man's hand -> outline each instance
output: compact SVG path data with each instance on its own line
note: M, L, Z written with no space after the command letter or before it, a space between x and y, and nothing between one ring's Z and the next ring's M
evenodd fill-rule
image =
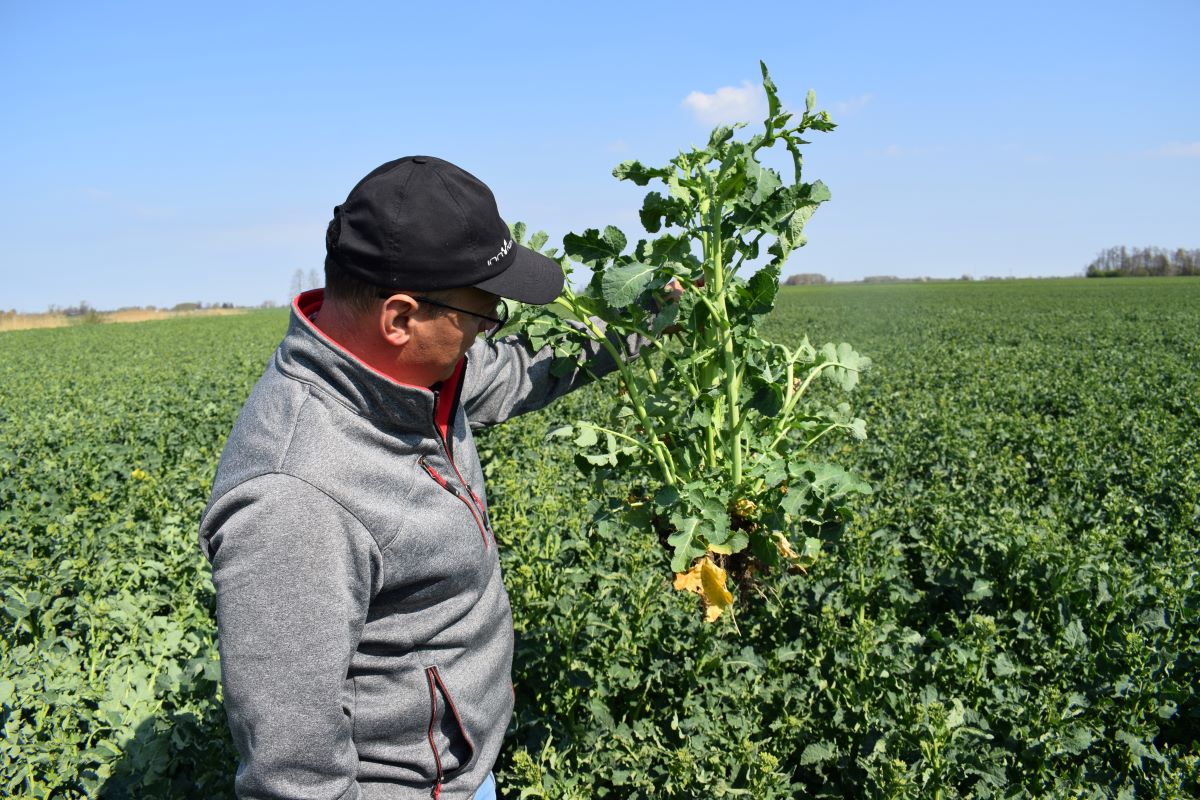
M684 294L685 290L681 282L677 278L673 278L663 287L667 294L667 298L669 302L678 302Z
M681 282L676 278L672 278L663 288L665 293L664 299L665 303L679 303L685 292L685 288ZM676 323L664 328L663 333L668 334L679 333L682 329L680 324Z

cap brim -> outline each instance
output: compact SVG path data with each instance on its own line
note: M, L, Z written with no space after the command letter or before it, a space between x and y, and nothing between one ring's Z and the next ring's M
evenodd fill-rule
M473 285L501 297L529 304L540 305L552 302L561 294L564 283L564 273L558 262L518 244L515 249L515 256L509 267L497 275Z

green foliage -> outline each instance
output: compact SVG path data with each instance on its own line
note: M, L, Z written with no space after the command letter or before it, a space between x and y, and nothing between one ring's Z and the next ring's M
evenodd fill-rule
M553 345L563 361L574 362L585 339L599 341L619 364L619 400L605 409L604 420L577 422L577 463L602 477L629 476L620 490L626 523L662 541L671 552L670 569L680 574L702 557L719 562L747 587L762 573L806 566L812 559L797 552L809 537L847 519L854 497L871 492L867 483L829 462L836 432L864 439L867 426L844 405L808 394L820 377L850 392L871 361L844 343L815 348L805 339L793 347L770 343L758 335L759 320L773 308L783 266L792 252L804 244L804 224L830 193L822 183L802 181L803 134L834 129L827 112L815 112L812 92L802 115L785 112L764 64L761 71L769 108L762 131L741 142L734 133L745 124L715 128L706 147L680 153L663 168L625 161L613 175L640 185L663 182L668 193L648 192L639 216L650 238L639 240L629 253L626 234L612 226L565 236L563 264L569 275L571 260L592 271L591 283L578 293L569 285L553 308L524 309L520 316L533 346ZM777 144L791 155L795 174L790 182L759 159ZM628 366L630 339L659 344L637 367ZM701 590L710 613L715 598ZM673 288L683 292L677 301L667 295ZM517 225L513 234L520 240L525 227Z
M845 458L877 487L849 525L823 540L824 555L807 569L762 587L767 599L739 609L740 636L685 613L688 598L669 592L656 546L602 512L597 525L580 498L598 495L584 480L563 478L575 448L568 439L541 440L532 420L490 431L492 494L508 518L505 572L518 622L517 715L498 775L509 796L647 798L1195 797L1200 791L1200 629L1197 624L1200 511L1200 399L1198 316L1200 286L1042 281L970 285L838 286L785 290L763 329L784 341L837 331L860 341L877 364L859 399L875 435ZM599 413L608 389L572 397L540 418L543 431L569 416ZM530 468L544 511L528 503L519 473Z
M738 610L739 636L690 614L690 597L670 591L657 542L629 532L603 498L620 497L617 484L598 490L576 470L573 438L545 437L570 419L603 417L612 401L608 382L576 393L545 411L490 430L479 438L517 629L516 712L496 773L509 798L657 798L1194 797L1200 794L1200 586L1200 437L1199 285L1187 279L1150 280L811 287L781 290L775 310L760 323L765 334L796 347L801 337L845 333L876 359L871 378L855 390L873 436L840 458L876 486L842 530L821 535L822 558L761 588L767 598ZM241 403L284 330L281 312L0 334L0 729L0 795L22 797L231 798L235 759L220 703L211 582L194 538L217 458ZM821 380L813 389L833 402L843 389Z
M275 312L227 320L201 319L16 332L0 336L0 418L5 420L0 443L0 631L0 728L0 795L42 797L111 797L220 796L230 791L233 750L224 724L208 568L196 545L196 530L222 446L242 401L282 333L284 316Z

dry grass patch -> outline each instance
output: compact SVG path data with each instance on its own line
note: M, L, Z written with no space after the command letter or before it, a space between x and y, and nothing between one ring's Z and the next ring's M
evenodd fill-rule
M71 323L64 314L24 314L8 312L0 313L0 332L25 329L62 327Z
M140 309L133 309L110 312L93 312L83 315L70 316L60 313L27 314L10 312L0 312L0 332L40 328L53 328L92 323L133 323L182 317L235 315L245 313L245 309L214 308L197 310L179 311Z

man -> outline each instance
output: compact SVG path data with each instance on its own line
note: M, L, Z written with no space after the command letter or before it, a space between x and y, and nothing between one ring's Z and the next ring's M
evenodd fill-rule
M366 176L335 211L327 234L326 287L295 298L289 331L248 399L226 445L200 529L200 546L213 565L225 708L241 761L234 784L241 798L466 798L495 796L490 774L512 711L511 667L513 628L472 431L541 407L589 379L584 371L552 377L550 352L530 353L514 339L492 339L506 316L501 298L542 305L558 296L564 279L559 264L513 242L489 189L474 176L439 158L415 156L386 163ZM615 368L599 347L587 354L590 370L598 375Z

